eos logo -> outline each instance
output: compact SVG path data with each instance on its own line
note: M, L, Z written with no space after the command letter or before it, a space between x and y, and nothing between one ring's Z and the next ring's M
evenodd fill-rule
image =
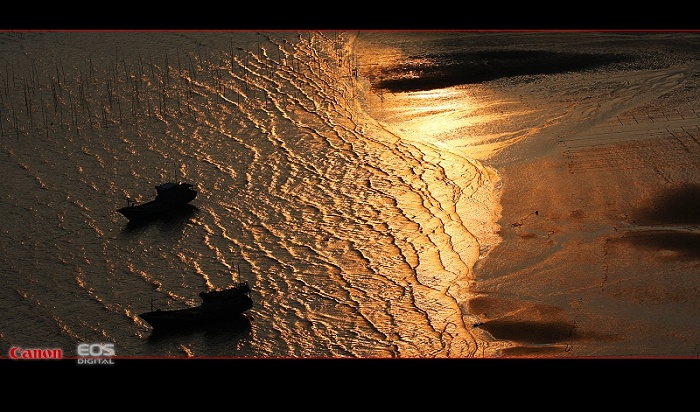
M92 365L101 364L114 364L113 359L109 358L116 355L113 343L82 343L77 346L77 353L80 358L78 358L78 364Z

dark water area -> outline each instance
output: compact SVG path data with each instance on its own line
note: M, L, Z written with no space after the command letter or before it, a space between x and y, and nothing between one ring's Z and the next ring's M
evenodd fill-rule
M362 106L369 83L357 75L357 62L348 33L123 33L1 33L0 53L3 57L0 97L1 171L5 178L0 225L3 324L0 328L0 353L7 354L11 348L61 348L71 357L80 343L111 342L118 357L470 357L479 346L462 319L463 291L479 246L460 212L465 201L489 213L478 193L491 191L484 169L459 154L401 140L373 120ZM137 315L152 308L173 309L197 305L200 291L224 288L241 279L250 283L254 305L241 322L168 334L156 333ZM175 179L194 184L198 194L188 207L147 222L131 223L116 211L130 200L145 202L155 197L154 186Z
M373 83L375 88L393 92L411 92L449 87L459 85L480 83L509 77L561 73L597 69L617 63L633 61L635 57L618 54L599 54L558 52L534 50L489 50L464 53L430 54L410 59L400 67L386 70L383 74L388 79L381 79Z

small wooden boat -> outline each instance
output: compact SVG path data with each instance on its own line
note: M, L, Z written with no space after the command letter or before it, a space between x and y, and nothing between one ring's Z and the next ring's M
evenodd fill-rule
M153 218L181 207L187 204L196 197L197 191L193 189L193 185L188 183L181 183L169 182L156 186L157 195L154 200L141 204L130 201L129 206L123 207L117 210L131 221L143 220Z
M247 282L237 282L234 286L223 290L203 292L199 294L202 300L202 305L195 307L172 310L157 310L137 315L147 322L155 329L172 329L203 325L215 321L224 320L239 315L243 312L252 308L253 304L250 294L250 288Z

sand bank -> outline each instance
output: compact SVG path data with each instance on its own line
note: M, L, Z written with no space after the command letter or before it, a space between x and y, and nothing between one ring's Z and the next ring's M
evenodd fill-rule
M473 327L490 334L497 356L562 357L693 357L700 353L700 207L700 110L700 69L693 52L699 36L686 34L629 35L593 33L576 35L541 34L506 34L437 36L424 43L414 40L395 43L399 52L389 57L380 53L366 56L364 62L376 65L374 74L390 61L417 62L403 66L416 80L396 84L407 91L420 87L420 76L414 76L421 61L435 55L436 47L452 56L475 55L458 52L460 40L471 49L490 48L603 54L612 58L595 67L524 75L502 68L489 72L497 74L470 90L489 99L478 102L498 121L460 129L463 138L450 136L451 142L498 171L502 184L500 195L499 244L474 266L469 293L473 296L463 311L479 318ZM454 80L469 65L463 61L454 71L432 72L424 85L440 84L438 72ZM550 54L535 54L552 65L559 61ZM509 59L517 54L499 54L502 63L517 64Z
M698 271L700 244L698 210L700 195L700 118L694 109L698 102L697 64L692 63L667 69L583 75L575 80L576 88L569 77L545 80L547 95L532 89L530 95L533 101L551 101L551 95L564 91L572 103L566 115L495 157L493 163L503 179L501 231L503 242L475 266L472 292L480 296L470 300L469 311L484 320L481 326L497 339L509 341L509 347L501 351L502 356L577 356L690 357L700 352L700 308Z

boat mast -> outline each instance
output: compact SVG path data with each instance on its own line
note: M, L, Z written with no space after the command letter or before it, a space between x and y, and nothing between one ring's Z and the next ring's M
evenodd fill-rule
M177 168L175 162L173 162L173 182L178 183L178 173Z

